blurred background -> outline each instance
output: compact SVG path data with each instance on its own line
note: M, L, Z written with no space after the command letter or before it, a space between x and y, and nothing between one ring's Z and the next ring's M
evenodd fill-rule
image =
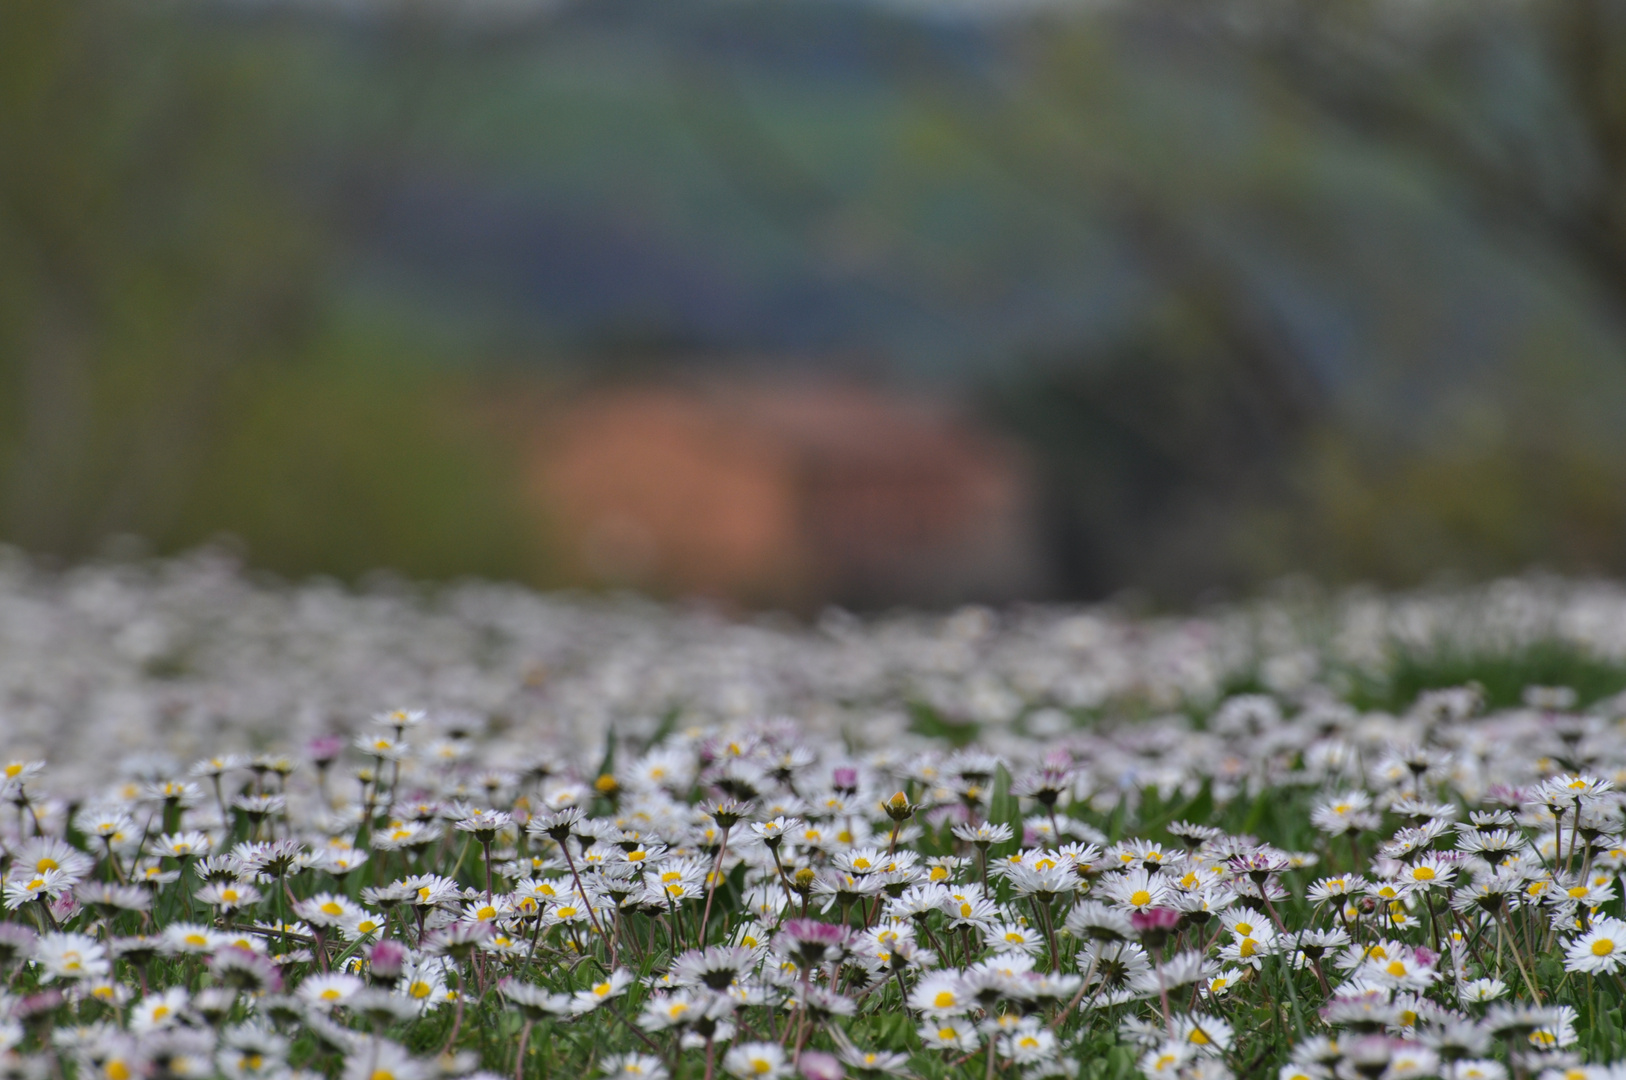
M250 565L280 574L490 576L550 587L631 587L750 608L1136 596L1164 605L1242 594L1287 574L1392 585L1526 570L1626 573L1626 9L1621 0L582 0L9 0L0 7L0 539L63 561L132 543L163 553L230 536Z

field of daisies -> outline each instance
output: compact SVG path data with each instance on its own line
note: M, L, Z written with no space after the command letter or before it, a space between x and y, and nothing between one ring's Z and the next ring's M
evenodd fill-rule
M1286 589L1269 599L1172 619L1105 607L747 620L624 598L544 596L515 587L260 583L214 555L52 572L0 554L1 1080L543 1080L1250 1078L1372 1080L1626 1077L1626 920L1618 881L1626 854L1626 590L1608 583L1537 580L1399 596Z

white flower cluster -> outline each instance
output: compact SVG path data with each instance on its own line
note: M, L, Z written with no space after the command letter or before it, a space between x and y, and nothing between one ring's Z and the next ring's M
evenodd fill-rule
M1112 608L1032 608L999 613L973 607L945 616L901 614L865 621L833 612L807 628L776 621L735 621L625 598L595 600L545 595L521 587L472 583L423 590L387 581L359 594L329 581L284 588L255 583L227 559L207 552L172 561L45 572L0 548L0 718L10 747L49 759L71 781L92 781L111 756L165 751L182 759L259 745L297 746L321 734L358 731L383 702L412 701L486 739L491 752L542 745L571 756L599 752L608 727L625 737L650 738L673 708L702 723L793 715L808 738L832 738L861 749L925 747L910 724L918 704L1002 753L1007 735L1042 738L1066 729L1079 711L1172 712L1191 702L1211 703L1242 674L1295 701L1356 678L1382 678L1396 653L1447 646L1461 653L1514 650L1533 642L1566 642L1597 658L1626 662L1626 588L1611 583L1520 580L1469 591L1383 596L1355 593L1318 601L1292 595L1188 618L1134 618Z
M1102 612L825 621L813 631L737 624L630 603L597 605L475 585L432 596L259 588L203 557L190 562L41 576L15 563L0 579L0 675L13 754L0 757L0 1079L452 1080L561 1074L618 1080L1048 1078L1626 1078L1626 920L1618 877L1626 862L1626 698L1579 707L1571 689L1531 686L1518 707L1491 709L1477 686L1424 692L1399 713L1357 709L1340 697L1339 680L1376 672L1365 653L1431 641L1453 611L1476 614L1457 640L1504 648L1557 639L1609 658L1626 610L1608 591L1533 582L1436 599L1350 600L1309 613L1286 601L1195 622L1137 622ZM351 720L363 700L399 699L401 686L432 703ZM1221 696L1224 679L1251 666L1272 692ZM164 751L215 739L186 765Z

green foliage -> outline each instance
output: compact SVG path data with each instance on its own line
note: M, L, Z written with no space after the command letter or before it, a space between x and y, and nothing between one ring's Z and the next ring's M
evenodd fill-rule
M927 738L938 739L954 747L963 747L975 741L979 733L978 724L963 721L951 722L930 705L917 700L909 702L910 731Z
M541 524L527 518L514 494L520 483L505 447L479 429L463 384L443 376L314 362L256 373L239 387L223 438L199 476L175 527L162 537L167 546L184 547L223 531L243 538L253 564L289 574L330 573L351 577L384 567L431 579L469 573L536 581L545 576L546 554L537 539Z
M1580 704L1587 705L1626 689L1626 664L1597 657L1583 647L1553 637L1506 651L1475 650L1445 645L1420 648L1396 646L1389 669L1380 677L1359 678L1350 695L1351 702L1362 709L1401 710L1425 690L1476 684L1482 688L1488 707L1503 708L1519 704L1526 686L1562 686L1574 689Z
M1023 822L1019 798L1011 793L1012 778L1004 764L999 764L996 769L989 801L988 820L991 824L1004 824L1010 826L1012 833L1011 839L1003 843L993 845L989 848L988 857L991 861L1007 858L1023 846Z
M198 464L208 454L224 394L238 373L287 352L301 336L310 310L321 233L282 172L295 148L268 106L268 89L280 75L228 41L198 41L157 6L120 0L16 0L0 10L0 528L8 538L61 554L83 554L112 532L153 534L168 527Z

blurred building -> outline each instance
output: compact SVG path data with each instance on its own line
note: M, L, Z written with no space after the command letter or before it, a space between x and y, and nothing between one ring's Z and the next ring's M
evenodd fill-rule
M597 583L630 585L665 593L802 607L831 602L865 605L1009 598L1033 594L1042 584L1029 467L1019 450L940 400L897 395L852 385L755 383L692 387L645 385L600 391L578 399L541 427L529 450L528 488L548 517L571 577Z

